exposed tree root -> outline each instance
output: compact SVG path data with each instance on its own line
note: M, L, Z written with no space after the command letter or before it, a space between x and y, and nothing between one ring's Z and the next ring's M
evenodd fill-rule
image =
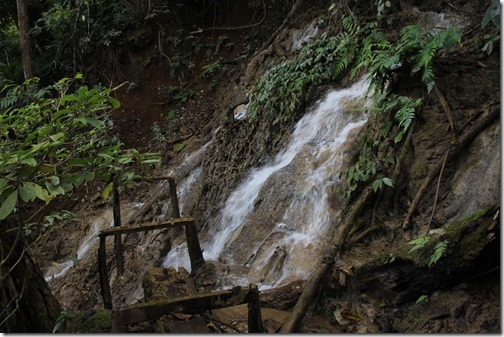
M427 226L427 227L429 231L432 220L433 219L437 203L439 192L441 179L444 169L448 155L449 151L447 151L445 156L444 159L442 167L440 171L437 184L435 197L434 202L432 209L431 218L430 216L429 222Z
M493 102L485 108L486 112L467 132L458 139L457 143L448 149L447 161L451 159L468 144L497 117L499 116L500 112L499 102ZM410 224L411 217L416 210L422 197L431 183L442 169L444 161L440 161L424 180L416 194L408 210L408 212L402 226L403 229L408 229Z
M455 132L458 132L457 126L454 117L453 113L447 102L447 101L444 96L436 85L434 85L434 90L447 116L448 121L451 129Z

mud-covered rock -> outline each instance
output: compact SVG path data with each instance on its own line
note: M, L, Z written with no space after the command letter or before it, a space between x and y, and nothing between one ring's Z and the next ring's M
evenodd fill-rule
M142 285L144 289L145 301L152 301L173 298L190 295L196 293L193 281L186 269L180 266L178 273L172 266L167 268L150 268L145 274L142 281Z
M266 307L281 310L288 310L294 307L302 292L304 283L303 280L299 280L290 283L284 286L279 287L271 290L262 291L260 295L260 303L262 307Z

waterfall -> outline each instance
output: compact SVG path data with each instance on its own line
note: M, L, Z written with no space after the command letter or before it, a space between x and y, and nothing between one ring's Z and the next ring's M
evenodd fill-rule
M327 235L333 216L328 199L328 189L338 182L341 170L349 144L345 146L365 123L367 119L365 115L359 108L359 104L366 104L365 98L369 85L367 79L362 79L349 87L331 91L310 110L296 125L287 146L275 156L272 162L262 167L252 169L242 183L230 194L219 217L218 225L202 235L202 245L205 259L225 261L229 264L247 266L248 275L233 275L234 277L262 284L264 288L278 285L285 281L298 278L303 278L312 271L324 240ZM168 254L164 261L163 266L183 266L189 270L189 263L185 247L181 245ZM222 285L227 285L225 279Z

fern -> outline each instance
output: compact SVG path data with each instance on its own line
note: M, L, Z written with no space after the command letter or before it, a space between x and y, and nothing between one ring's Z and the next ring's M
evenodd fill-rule
M421 45L425 34L422 32L421 28L417 25L411 25L404 27L401 31L401 37L398 44L398 51L402 54L411 49L416 49L420 45Z
M448 240L444 240L437 243L434 248L434 252L431 256L428 266L431 267L431 265L436 264L439 260L444 254L447 248L448 244Z
M250 121L254 121L260 114L268 118L272 118L272 123L276 124L285 120L296 111L308 93L317 85L326 80L336 78L349 68L355 58L359 45L357 35L361 31L354 17L343 18L343 26L346 30L330 38L325 37L305 46L294 60L282 63L265 74L259 81L249 107Z
M409 97L400 96L398 99L399 103L401 106L394 116L399 125L403 130L404 132L408 129L412 122L415 117L415 109L421 104L421 99L414 100L413 98Z

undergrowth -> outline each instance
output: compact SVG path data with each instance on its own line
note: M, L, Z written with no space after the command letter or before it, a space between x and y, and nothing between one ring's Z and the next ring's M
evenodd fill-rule
M378 30L375 24L359 25L355 16L351 15L343 18L341 32L334 36L322 34L321 38L305 46L298 56L275 67L261 77L248 107L252 129L262 119L268 120L273 125L289 121L303 105L313 89L325 82L337 80L349 72L352 79L366 73L370 82L369 92L374 102L370 111L376 115L391 116L391 121L385 123L380 136L363 145L369 148L375 147L383 139L387 138L390 130L395 129L394 143L401 142L423 102L422 98L415 98L388 93L387 89L400 72L408 72L413 76L419 73L428 95L435 86L434 60L437 55L447 51L460 41L461 36L456 27L449 28L439 33L425 33L417 24L403 27L399 40L392 43L385 33ZM349 197L352 192L356 190L358 185L372 181L375 192L385 186L393 186L394 182L389 178L376 172L376 158L367 151L365 156L360 158L355 165L346 172L350 190L345 193Z

